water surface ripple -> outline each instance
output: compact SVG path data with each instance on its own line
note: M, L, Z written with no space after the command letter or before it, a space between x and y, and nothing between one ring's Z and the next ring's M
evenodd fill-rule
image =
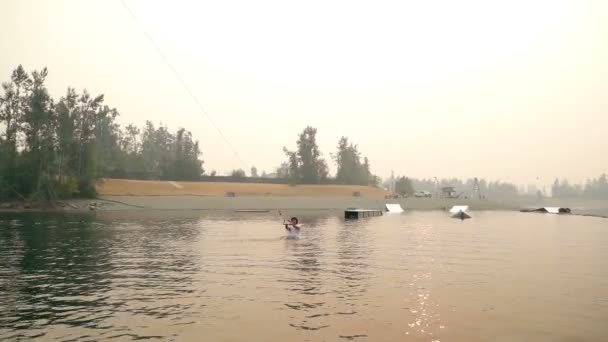
M608 222L601 218L498 212L476 212L472 221L450 220L444 212L423 211L346 222L335 213L304 213L304 227L300 241L286 240L277 214L212 212L104 213L87 216L50 214L0 214L0 340L96 341L100 340L227 341L603 341L608 339Z

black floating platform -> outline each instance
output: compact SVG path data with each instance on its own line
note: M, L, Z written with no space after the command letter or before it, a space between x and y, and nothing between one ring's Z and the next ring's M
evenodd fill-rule
M360 209L348 209L346 210L345 211L345 219L356 219L370 217L378 216L382 216L384 211L380 210Z

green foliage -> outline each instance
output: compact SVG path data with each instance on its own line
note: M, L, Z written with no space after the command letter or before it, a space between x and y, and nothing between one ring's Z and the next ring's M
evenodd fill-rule
M95 180L83 177L79 179L78 184L78 197L87 198L95 198L97 194L95 184Z
M317 144L316 137L317 129L309 126L301 132L297 141L297 151L291 151L284 147L283 150L288 160L280 165L276 170L277 178L285 179L292 184L312 184L327 183L329 181L329 170L326 161L324 160ZM377 186L380 182L379 178L371 173L369 161L365 156L361 162L361 156L356 145L350 143L346 137L342 137L338 144L338 150L336 154L332 156L337 166L337 172L335 180L331 180L332 183L357 185L370 185Z
M76 197L79 195L79 186L77 181L73 178L65 178L62 182L58 184L57 189L57 197L61 199L66 199Z
M231 177L238 178L245 178L246 176L246 174L244 170L240 169L236 169L231 172Z
M288 174L287 178L293 183L316 184L328 179L328 168L326 162L321 156L316 140L317 129L308 125L299 136L297 143L297 151L289 151L284 146L284 152L288 158Z
M365 156L363 162L361 162L361 156L356 145L351 144L346 137L342 137L338 143L337 152L333 157L337 166L336 180L341 183L346 184L369 185L374 185L378 182L377 178L371 174L369 160Z
M191 132L181 128L174 134L165 126L155 127L152 122L147 121L144 128L140 129L132 125L128 125L124 130L119 131L118 138L119 143L117 163L114 168L106 171L109 175L116 177L142 179L183 180L194 181L200 179L204 172L199 143L193 139Z
M405 195L410 196L414 195L415 190L412 181L408 178L403 176L398 178L395 182L395 192L401 195Z
M56 102L51 98L45 85L48 73L46 68L29 74L20 65L13 72L9 81L2 84L0 99L0 200L17 198L26 199L47 199L96 196L96 185L102 177L122 177L146 179L197 180L203 173L200 147L188 131L181 129L174 134L165 127L156 128L148 121L143 131L130 124L123 131L115 121L119 114L117 110L104 104L104 95L92 96L85 90L80 95L72 88L68 88L67 93Z
M201 154L198 142L193 140L191 133L182 128L180 128L177 133L174 145L174 178L181 180L198 180L204 172L202 165L202 161L198 158Z

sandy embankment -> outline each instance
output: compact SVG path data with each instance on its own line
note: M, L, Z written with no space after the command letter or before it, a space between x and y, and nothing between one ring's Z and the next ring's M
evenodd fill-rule
M301 185L293 186L281 184L239 183L217 182L188 182L154 181L107 179L99 184L98 193L102 196L191 196L226 197L229 192L235 193L236 197L255 196L322 197L332 196L337 197L353 197L354 192L359 192L362 197L377 198L383 198L388 193L381 189L366 186L346 185Z
M447 209L454 205L467 205L473 210L518 210L524 208L538 208L546 206L558 206L572 208L572 213L608 217L608 201L602 200L562 199L548 199L523 198L513 201L421 198L385 199L386 191L377 188L361 186L331 185L304 185L292 186L280 184L237 183L191 182L148 181L108 179L98 185L99 198L94 200L76 199L47 204L41 203L0 203L0 211L44 211L137 210L273 210L277 209L296 210L341 210L351 207L374 209L384 209L385 203L399 203L405 210L434 210ZM227 193L234 193L235 197L228 197ZM361 196L355 197L357 191Z
M481 210L498 209L516 209L513 204L486 201L434 199L414 199L385 200L386 191L377 188L361 186L331 185L301 185L295 186L276 184L236 183L183 182L120 180L107 180L97 187L103 204L99 209L108 210L130 210L137 209L160 210L180 210L225 209L229 210L250 209L270 210L275 209L344 209L350 207L356 207L374 209L382 209L385 203L400 203L405 209L440 209L459 204L468 205L473 209ZM228 192L234 193L236 197L227 197ZM359 197L354 196L355 191L359 193Z

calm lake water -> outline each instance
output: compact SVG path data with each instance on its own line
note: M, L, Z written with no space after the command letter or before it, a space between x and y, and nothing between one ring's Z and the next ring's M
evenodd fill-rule
M77 341L154 339L184 341L607 341L608 333L608 220L594 217L562 216L508 212L473 212L472 220L460 221L448 218L445 212L423 211L345 222L338 213L304 213L302 238L297 241L284 239L285 234L277 214L237 214L225 212L99 213L95 216L44 214L0 214L0 340L38 340Z

